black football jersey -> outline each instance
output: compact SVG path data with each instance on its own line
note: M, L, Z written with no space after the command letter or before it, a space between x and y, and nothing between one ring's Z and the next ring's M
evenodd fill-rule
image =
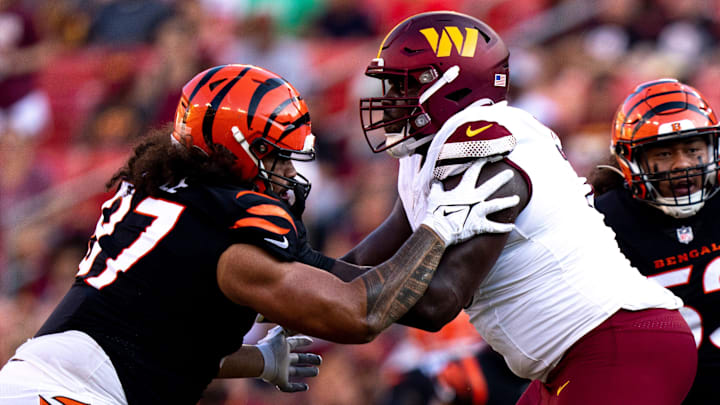
M81 330L95 339L109 356L119 376L129 404L195 404L208 384L217 374L221 358L239 349L257 314L253 309L234 304L222 294L216 280L216 267L220 255L233 243L247 243L261 247L281 261L301 261L327 270L333 261L310 249L303 225L290 214L286 203L271 196L232 186L206 186L182 181L177 186L164 188L161 197L154 198L135 191L130 183L122 183L114 197L103 204L101 215L72 287L39 331L37 336L70 330Z
M614 189L596 198L596 208L605 215L605 221L615 232L620 248L634 266L643 274L654 279L683 299L685 306L681 311L694 333L698 347L699 362L696 380L685 404L716 404L719 400L714 392L720 373L720 217L716 214L720 208L720 197L711 198L695 216L683 219L672 218L661 211L635 199L625 189Z

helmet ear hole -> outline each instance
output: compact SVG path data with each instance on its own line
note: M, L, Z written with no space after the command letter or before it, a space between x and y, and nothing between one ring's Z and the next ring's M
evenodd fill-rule
M264 155L268 153L269 149L269 145L265 142L264 142L262 138L257 138L252 142L251 149L257 156L261 158L265 156Z
M417 79L420 84L427 84L432 82L436 80L438 77L437 71L433 68L430 68L419 75L418 79Z

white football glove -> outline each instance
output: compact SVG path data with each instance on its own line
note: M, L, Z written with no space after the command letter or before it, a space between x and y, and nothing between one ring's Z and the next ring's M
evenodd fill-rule
M321 364L322 359L319 355L312 353L299 353L294 350L312 344L312 339L304 335L288 336L287 331L280 326L276 326L268 331L267 335L256 344L264 359L264 368L260 378L269 383L276 386L281 391L287 392L308 391L308 384L288 381L290 377L312 377L317 376L319 371L317 366Z
M514 225L496 222L487 219L487 215L517 205L520 200L517 195L489 200L485 200L509 181L513 176L513 172L508 169L497 174L479 186L475 186L481 169L486 161L482 160L475 163L467 169L458 185L454 189L445 191L440 181L433 182L428 198L426 216L422 223L430 227L446 242L446 246L455 243L461 242L481 233L506 233L514 230Z

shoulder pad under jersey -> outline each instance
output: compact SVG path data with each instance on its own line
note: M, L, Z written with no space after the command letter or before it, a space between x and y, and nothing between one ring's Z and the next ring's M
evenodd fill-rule
M191 185L191 187L178 189L174 197L182 202L202 211L225 232L229 232L231 239L236 243L244 243L256 245L270 252L276 257L282 260L295 260L298 252L305 240L305 233L301 223L292 216L286 203L269 195L230 185L225 186Z
M239 209L233 223L229 225L229 229L238 236L240 242L253 244L274 253L280 258L287 260L295 260L299 250L304 242L304 228L290 213L286 204L280 200L258 192L244 190L236 193L235 200Z
M517 143L515 136L504 126L496 122L482 120L466 122L458 126L452 134L448 137L439 154L437 161L437 165L452 164L454 159L464 160L467 158L483 158L507 155L513 150Z

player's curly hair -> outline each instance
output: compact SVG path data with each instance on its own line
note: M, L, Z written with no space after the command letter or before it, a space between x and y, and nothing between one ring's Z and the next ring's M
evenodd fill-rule
M141 140L124 166L118 170L106 184L108 190L113 188L119 181L125 180L133 184L135 188L151 196L158 196L160 186L167 185L174 185L184 178L195 180L208 184L245 184L231 169L236 157L226 149L216 151L211 157L196 149L187 149L177 144L172 142L170 134L173 126L169 125L163 128L154 130Z
M592 185L595 196L599 196L613 189L625 187L626 185L618 164L616 158L612 156L608 156L605 161L599 163L588 176L588 183Z

